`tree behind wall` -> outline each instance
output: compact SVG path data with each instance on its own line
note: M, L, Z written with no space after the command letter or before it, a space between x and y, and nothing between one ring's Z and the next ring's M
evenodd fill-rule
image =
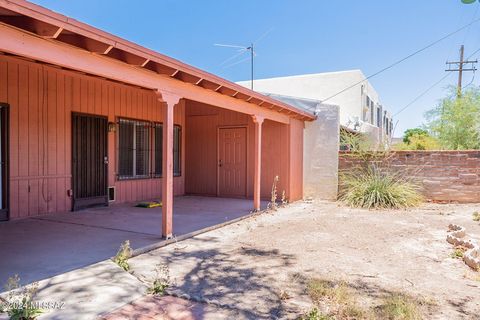
M441 101L437 107L427 112L426 116L429 121L428 126L431 133L437 138L444 149L455 150L476 149L480 148L480 88L472 88L464 91L460 97L456 97L456 89L452 87L449 91L449 95Z

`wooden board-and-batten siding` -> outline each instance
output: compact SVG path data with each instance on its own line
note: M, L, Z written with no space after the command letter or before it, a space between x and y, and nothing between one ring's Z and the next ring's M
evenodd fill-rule
M72 203L67 191L72 187L71 157L72 149L71 133L72 112L107 116L112 123L121 117L143 120L162 122L161 110L163 106L152 91L70 71L10 56L0 55L0 102L9 103L10 110L10 220L48 213L70 211ZM122 181L116 180L116 133L108 133L108 154L109 158L108 185L116 187L116 202L128 202L156 198L161 195L161 179L145 179ZM175 108L175 123L184 126L185 109L183 101ZM184 194L183 161L182 162L182 176L175 178L175 194ZM186 145L183 140L182 148Z

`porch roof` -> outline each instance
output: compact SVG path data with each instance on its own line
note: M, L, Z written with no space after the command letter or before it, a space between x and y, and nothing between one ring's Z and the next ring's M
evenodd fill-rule
M219 93L220 94L242 100L258 107L269 109L287 116L303 120L314 120L315 116L310 113L254 91L164 55L98 29L76 20L23 0L0 0L0 24L11 26L52 41L64 43L87 51L91 53L103 56L120 61L134 67L151 71L163 76Z

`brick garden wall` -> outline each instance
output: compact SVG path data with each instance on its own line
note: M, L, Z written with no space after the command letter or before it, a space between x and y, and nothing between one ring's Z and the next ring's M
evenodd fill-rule
M480 150L473 151L398 151L391 153L388 157L387 164L391 169L404 171L405 175L419 182L422 187L423 193L428 200L467 203L480 202ZM351 156L348 151L341 151L339 155L339 171L348 170L356 166L360 165L364 162ZM377 160L371 160L370 162L379 161Z

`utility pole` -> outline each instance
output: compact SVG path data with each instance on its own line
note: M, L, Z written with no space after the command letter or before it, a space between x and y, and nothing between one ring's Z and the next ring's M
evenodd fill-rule
M447 61L446 64L449 68L444 71L449 72L458 72L457 96L458 99L461 96L462 92L462 82L463 72L466 71L471 71L475 72L477 70L475 66L475 64L479 61L475 60L470 60L464 61L464 45L461 45L460 50L460 57L459 61L455 61L451 62ZM469 65L466 69L464 65Z

